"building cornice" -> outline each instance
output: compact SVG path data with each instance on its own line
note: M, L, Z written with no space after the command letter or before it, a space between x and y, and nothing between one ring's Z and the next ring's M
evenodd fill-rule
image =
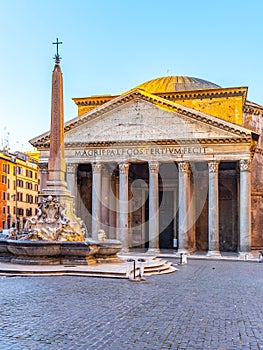
M66 132L76 127L95 119L108 112L120 108L125 103L131 102L135 100L143 100L154 104L168 111L175 112L180 114L195 121L198 121L217 128L234 134L232 138L241 137L239 138L247 137L251 137L253 134L258 135L250 130L229 122L195 110L172 101L162 98L158 96L149 94L141 90L136 89L128 92L124 95L119 96L112 100L85 113L81 116L73 119L66 123L65 122L64 131ZM42 147L45 143L49 143L50 134L47 132L34 139L30 140L30 143L36 147Z
M244 137L242 138L218 138L196 139L187 139L173 140L169 139L165 140L135 140L137 141L132 140L128 141L110 141L88 142L65 142L65 149L84 148L105 147L109 147L138 146L145 147L150 145L167 146L169 145L174 146L178 146L182 147L186 145L194 145L199 146L221 144L245 144L243 143L250 144L252 139L249 137ZM49 149L49 143L44 143L38 146L41 150Z
M255 115L259 115L263 116L263 106L259 105L249 101L247 101L243 108L243 112L249 114Z
M165 99L170 100L200 99L209 98L219 98L237 96L242 96L243 104L245 104L248 88L246 87L231 87L229 88L219 88L203 90L192 90L173 92L155 93L150 95L158 96ZM86 97L76 98L71 98L77 106L88 106L95 107L101 105L125 94L125 93L118 95L103 95ZM141 91L145 91L147 94L147 91L140 89Z

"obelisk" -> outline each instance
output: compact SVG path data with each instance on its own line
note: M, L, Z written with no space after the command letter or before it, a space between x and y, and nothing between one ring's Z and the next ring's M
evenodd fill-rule
M52 75L52 89L51 112L50 144L50 151L48 163L48 180L46 184L47 188L43 190L45 193L49 193L53 195L64 194L71 194L66 188L66 184L65 177L66 170L64 154L64 113L63 90L63 80L62 73L60 65L60 61L61 57L58 53L58 45L62 43L57 40L57 52L55 56L55 64L54 69Z
M86 230L82 220L76 217L74 211L74 199L67 187L65 176L66 172L64 149L64 118L63 95L63 79L60 64L61 57L58 52L58 45L62 43L57 41L52 43L57 45L57 52L55 56L55 64L52 76L52 89L51 112L50 147L50 152L48 162L48 176L45 188L41 189L41 195L42 199L39 203L39 217L29 222L34 226L32 237L42 237L43 239L68 241L85 241L86 237Z

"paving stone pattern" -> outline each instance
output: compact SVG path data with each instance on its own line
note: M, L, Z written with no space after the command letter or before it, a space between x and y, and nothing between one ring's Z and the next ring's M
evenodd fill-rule
M58 277L0 277L0 350L81 349L85 350L106 349L116 350L121 349L143 350L176 349L199 350L209 349L228 350L252 350L263 349L263 264L246 262L188 260L188 265L180 267L178 272L173 274L147 277L146 282L133 283L128 280L62 276Z

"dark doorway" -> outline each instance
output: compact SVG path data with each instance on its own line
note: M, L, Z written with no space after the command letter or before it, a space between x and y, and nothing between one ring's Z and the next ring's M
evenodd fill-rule
M219 182L219 237L220 251L237 251L238 245L238 218L237 195L237 180L236 163L220 163Z
M173 230L174 224L174 195L173 191L160 191L159 194L159 233L160 231L159 239L159 243L160 249L173 249L173 234L174 228Z
M147 194L147 198L145 202L145 248L148 249L149 247L149 203L148 192Z

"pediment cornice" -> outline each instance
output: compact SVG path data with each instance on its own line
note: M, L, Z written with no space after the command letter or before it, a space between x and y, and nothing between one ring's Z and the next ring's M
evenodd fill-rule
M92 120L93 121L107 113L120 108L124 105L131 102L141 100L151 103L169 112L174 112L179 114L184 117L193 121L197 121L218 129L224 130L233 135L233 139L238 138L244 138L251 137L253 132L250 130L229 122L195 110L177 103L155 95L150 94L138 89L134 89L103 104L65 123L64 130L65 134L68 131L87 123ZM49 145L50 132L47 132L29 141L34 147L45 147L45 144Z

